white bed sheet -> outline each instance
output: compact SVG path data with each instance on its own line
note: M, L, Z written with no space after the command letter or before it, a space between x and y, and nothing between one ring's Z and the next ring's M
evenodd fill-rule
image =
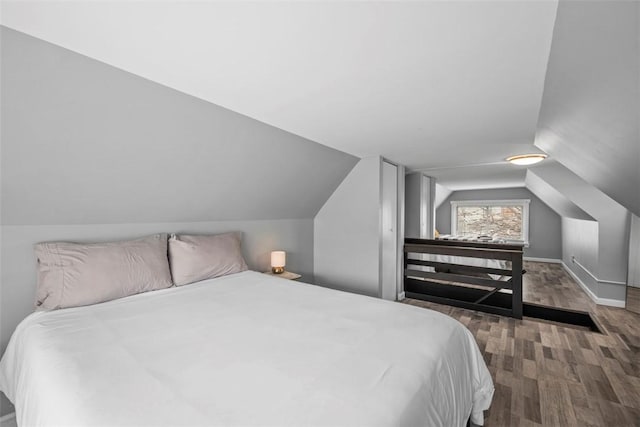
M0 388L15 405L19 426L214 425L359 425L464 426L473 408L472 421L482 424L482 411L488 409L493 393L493 383L472 334L457 321L435 311L332 290L248 271L195 284L146 293L92 306L33 313L18 326L0 363Z

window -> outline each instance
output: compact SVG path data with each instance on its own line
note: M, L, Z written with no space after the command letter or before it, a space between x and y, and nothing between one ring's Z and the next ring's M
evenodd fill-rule
M508 241L521 242L528 246L529 206L530 200L496 200L492 201L451 201L451 229L452 235L474 236L485 235Z

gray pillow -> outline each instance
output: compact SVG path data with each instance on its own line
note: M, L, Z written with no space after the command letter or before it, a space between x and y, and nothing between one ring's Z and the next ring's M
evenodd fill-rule
M111 300L143 292L167 288L172 285L167 256L167 234L159 234L129 241L85 244L64 242L48 242L35 244L35 251L38 262L38 285L36 299L36 307L46 309L53 309L88 305Z
M172 235L169 240L169 258L173 283L177 286L189 284L194 282L248 270L247 265L241 253L241 232L232 232L218 235Z

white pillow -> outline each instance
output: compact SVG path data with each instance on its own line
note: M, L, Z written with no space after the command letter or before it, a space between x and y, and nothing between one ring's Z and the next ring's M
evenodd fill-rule
M171 235L169 242L169 258L173 282L176 286L180 286L203 280L248 270L247 265L241 253L241 232L232 232L218 235Z
M53 309L88 305L111 300L147 291L162 289L172 286L167 255L167 234L158 234L153 236L128 241L86 244L65 242L48 242L35 244L35 248L38 264L38 283L36 299L36 308Z

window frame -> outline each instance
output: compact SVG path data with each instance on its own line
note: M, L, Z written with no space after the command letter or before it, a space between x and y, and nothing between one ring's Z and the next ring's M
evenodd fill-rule
M506 199L504 200L465 200L451 201L451 234L456 237L457 233L457 208L460 207L470 206L474 207L477 206L481 207L490 206L494 207L515 206L522 206L522 228L523 240L511 239L505 240L508 242L523 243L525 247L529 247L529 223L530 199Z

